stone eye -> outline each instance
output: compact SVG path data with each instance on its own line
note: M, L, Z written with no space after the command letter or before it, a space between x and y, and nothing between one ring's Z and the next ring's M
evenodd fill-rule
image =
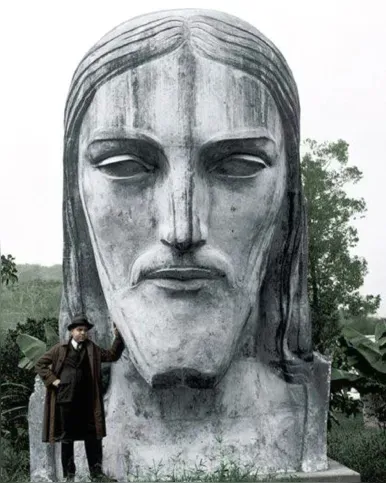
M155 166L147 163L137 156L123 154L125 155L117 155L109 157L98 163L96 167L109 177L115 179L128 179L142 176L150 173L155 170Z
M210 171L213 174L217 176L232 178L252 178L258 175L261 170L267 167L267 163L257 156L252 155L236 154L223 159L214 165Z

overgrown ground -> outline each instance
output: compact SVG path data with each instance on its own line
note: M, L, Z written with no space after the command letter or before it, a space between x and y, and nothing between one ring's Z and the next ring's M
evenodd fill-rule
M374 428L365 428L361 416L347 418L343 416L339 416L340 426L334 424L328 436L328 455L335 460L356 471L361 474L362 481L369 483L386 483L386 431ZM28 476L28 468L29 464L27 451L16 451L3 440L2 449L2 461L1 482L14 483L26 483L29 481ZM233 481L227 478L223 478L229 481Z
M339 416L338 418L340 425L333 424L328 436L328 456L346 466L360 473L362 481L368 483L386 483L386 431L381 429L364 427L363 419L361 415L348 418L344 416Z

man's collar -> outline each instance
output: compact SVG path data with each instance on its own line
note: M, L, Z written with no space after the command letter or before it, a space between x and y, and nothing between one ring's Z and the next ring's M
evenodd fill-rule
M63 341L65 342L60 343L61 346L66 347L70 344L73 339L72 338L67 341ZM85 346L92 343L93 342L89 339L87 339L81 343L85 345Z
M78 348L78 343L73 339L71 339L71 343L73 347L77 350Z
M78 348L79 343L82 346L85 346L87 344L87 340L80 342L80 343L77 342L72 338L70 342L71 342L72 346L77 350Z

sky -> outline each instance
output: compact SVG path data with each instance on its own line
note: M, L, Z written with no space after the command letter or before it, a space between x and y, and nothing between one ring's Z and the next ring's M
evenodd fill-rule
M63 111L72 74L83 55L105 33L129 18L152 11L176 8L204 8L224 11L248 21L270 38L284 54L294 74L299 89L302 112L301 119L302 138L312 138L318 141L346 140L349 144L350 163L359 167L364 179L351 191L353 195L364 198L368 209L366 217L356 223L359 233L359 243L354 252L367 260L369 270L362 292L381 295L383 299L378 315L386 316L386 224L384 219L386 164L385 160L386 126L386 30L385 26L386 4L383 0L320 0L210 1L118 1L60 0L55 2L43 0L3 2L0 18L0 47L1 51L0 100L0 246L2 254L13 253L17 263L37 263L45 265L61 263L62 249L62 157Z

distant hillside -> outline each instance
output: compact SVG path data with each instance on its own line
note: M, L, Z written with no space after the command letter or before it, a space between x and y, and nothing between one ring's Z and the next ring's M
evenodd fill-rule
M39 265L22 264L17 266L19 281L15 285L2 288L0 297L1 301L0 322L0 327L1 331L5 331L16 326L17 323L24 322L29 318L39 320L45 318L58 317L62 290L62 270L61 265L55 265L47 267Z
M19 278L19 282L28 282L34 280L51 280L62 281L62 265L58 264L50 266L44 266L36 264L21 264L17 266L18 274Z

